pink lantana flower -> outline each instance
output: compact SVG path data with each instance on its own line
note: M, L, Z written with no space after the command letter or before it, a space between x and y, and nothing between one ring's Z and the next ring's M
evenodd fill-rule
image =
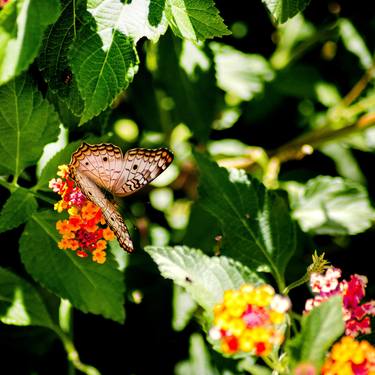
M346 328L345 335L355 337L361 334L367 334L371 333L370 317L375 315L375 302L374 300L361 304L360 303L365 296L365 290L367 283L367 277L355 274L351 275L349 281L345 280L339 281L342 273L340 269L331 267L327 269L324 274L313 273L310 278L310 285L311 289L315 295L313 299L308 299L305 304L305 314L334 295L341 295L343 298L343 315Z

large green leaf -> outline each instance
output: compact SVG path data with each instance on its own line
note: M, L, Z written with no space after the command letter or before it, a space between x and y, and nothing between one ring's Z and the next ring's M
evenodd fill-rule
M58 118L53 108L43 97L31 80L27 75L23 75L8 83L0 87L0 173L11 173L17 178L25 167L35 164L38 159L41 155L45 145L56 140L59 133L59 125Z
M158 44L158 76L164 84L164 88L168 96L172 97L174 104L172 112L174 116L174 121L176 124L183 122L190 128L197 139L203 142L207 140L210 129L215 117L216 110L215 105L217 92L214 67L212 61L212 54L208 48L200 47L188 41L182 41L176 38L169 32Z
M310 0L262 0L265 4L268 9L277 22L282 23L286 22L286 21L305 9L305 7L309 4Z
M289 352L292 364L296 364L302 362L306 362L314 364L318 372L325 357L326 353L329 348L338 337L344 333L344 325L342 307L342 298L336 295L320 305L307 314L303 316L301 332L294 338L287 343L287 351Z
M279 193L267 190L258 180L248 175L242 170L235 170L229 171L220 167L202 154L194 153L200 170L199 203L208 211L219 220L223 236L223 243L222 254L229 256L240 261L254 270L259 269L271 272L282 290L284 286L284 274L286 266L296 248L296 231L295 224L291 219L286 201Z
M47 26L55 21L59 14L60 8L60 4L58 0L17 0L9 3L0 13L0 85L14 78L26 69L36 57L41 44L44 32Z
M34 325L52 328L53 323L44 303L35 288L29 283L10 271L0 267L0 321L6 324L18 325L21 326Z
M80 115L83 110L83 101L77 86L77 82L71 71L68 60L68 55L70 47L76 35L82 24L81 18L82 14L81 7L75 7L77 1L71 0L65 3L59 18L48 30L45 34L43 42L43 47L38 59L39 66L44 78L48 83L50 90L58 95L59 99L65 102L71 111L76 115Z
M136 43L142 36L155 41L166 31L167 22L163 12L163 5L156 1L137 0L125 3L119 0L88 0L87 9L90 14L91 22L80 30L77 37L72 46L70 57L73 73L84 101L84 109L81 119L81 124L97 115L111 104L118 94L127 88L137 70L138 58L135 48Z
M113 101L128 85L131 81L137 69L138 59L133 40L116 30L112 30L108 27L94 31L93 25L87 24L80 29L71 49L69 56L74 77L76 78L79 90L84 101L84 108L80 123L83 124L107 108Z
M186 247L187 246L165 247L148 246L145 249L157 264L162 275L166 278L170 278L178 285L183 286L196 302L201 306L211 315L214 305L222 300L224 291L228 289L236 289L246 282L254 283L258 283L262 281L260 277L239 263L223 256L219 257L210 257L204 254L199 250Z
M177 36L194 41L204 40L210 38L217 37L230 34L221 17L218 10L215 6L213 0L167 0L165 9L168 22L173 31Z
M198 203L194 203L191 210L190 215L189 222L185 232L183 243L190 247L200 248L204 253L214 256L215 248L218 244L219 237L217 237L221 232L217 219L208 212L200 205Z
M302 229L313 234L350 235L360 233L364 231L370 227L375 219L375 211L370 204L368 195L366 190L362 185L355 182L338 177L320 176L310 180L305 186L295 182L286 184L287 189L290 197L293 216L299 223Z
M34 195L26 190L28 189L19 188L14 191L5 203L1 210L0 215L0 233L17 227L27 221L32 214L36 211L38 206Z
M59 296L69 300L74 306L83 311L101 315L122 323L124 319L124 290L123 275L117 268L117 264L110 255L105 265L98 265L88 258L82 259L69 250L61 250L56 246L59 238L55 225L60 216L52 211L45 211L33 215L27 224L20 240L20 246L21 258L27 270L35 280Z

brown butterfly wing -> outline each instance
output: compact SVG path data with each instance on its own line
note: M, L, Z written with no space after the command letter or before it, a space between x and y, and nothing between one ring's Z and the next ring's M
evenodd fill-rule
M100 207L108 224L114 232L121 246L127 251L133 252L133 245L124 221L114 205L106 198L100 187L104 188L114 195L122 197L129 195L138 190L154 179L168 167L173 159L173 154L168 150L164 148L153 150L139 148L130 150L123 156L122 152L120 148L111 144L106 143L94 145L83 143L72 155L71 161L69 165L71 175L87 198Z
M89 178L97 185L111 192L113 186L120 176L123 166L123 155L120 148L111 144L105 143L95 145L91 145L83 142L82 145L73 153L71 158L70 167L73 168Z
M117 238L120 245L126 252L134 252L134 247L127 228L121 216L117 210L114 204L107 199L104 194L94 181L78 170L74 170L72 176L84 195L97 206L100 207L104 217L109 226L113 231Z
M152 149L134 148L136 149L131 149L126 152L123 159L123 167L120 176L112 188L111 192L116 196L123 197L131 194L137 191L149 183L157 177L170 165L173 160L173 154L167 149L163 148L151 150Z

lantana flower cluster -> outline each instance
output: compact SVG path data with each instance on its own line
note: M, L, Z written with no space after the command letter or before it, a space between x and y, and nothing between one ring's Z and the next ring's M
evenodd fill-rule
M214 306L214 325L210 330L209 334L212 339L220 341L221 349L225 354L233 354L243 352L259 356L267 356L275 346L279 346L283 342L284 338L282 326L286 319L286 313L290 306L290 300L286 297L276 294L273 288L269 285L265 284L256 286L249 284L245 284L238 290L225 290L223 302Z
M311 273L310 281L311 291L315 293L315 297L306 301L305 308L305 313L335 295L341 295L343 298L343 311L346 330L345 335L355 337L359 334L367 334L371 333L370 316L375 316L375 300L360 304L365 295L365 290L367 283L367 277L355 274L351 275L349 281L345 280L339 281L342 273L338 268L329 267L324 274Z
M375 348L368 342L364 340L359 342L349 336L345 336L333 346L322 368L321 373L323 375L375 375Z
M113 240L115 236L111 229L107 226L100 208L87 199L69 176L69 168L65 165L61 165L57 174L59 178L50 180L49 187L61 196L61 200L54 205L54 209L60 212L67 211L70 218L63 220L57 220L56 227L63 238L58 242L59 249L70 249L76 252L79 257L87 257L90 253L94 262L101 264L106 261L106 251L107 241Z

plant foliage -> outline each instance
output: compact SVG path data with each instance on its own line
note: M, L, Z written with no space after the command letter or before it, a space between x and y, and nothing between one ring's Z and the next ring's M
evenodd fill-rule
M0 347L4 368L12 368L14 373L99 373L252 374L324 373L330 365L330 351L343 340L368 341L368 349L373 343L370 317L375 315L370 256L375 216L374 201L375 99L374 84L374 16L369 12L358 13L358 4L301 0L260 0L246 4L207 0L0 0ZM73 207L62 179L73 154L83 142L117 144L124 152L131 148L170 148L175 160L156 180L136 194L114 203L125 220L135 248L134 254L125 254L116 240L101 243L102 258L85 254L72 245L74 234L65 227L72 224L86 242L103 228L78 219L77 207ZM260 321L253 319L254 310L259 314L269 311L264 321L273 319L277 330L269 341L243 340ZM323 278L342 274L344 281L327 283L330 293L316 295Z

